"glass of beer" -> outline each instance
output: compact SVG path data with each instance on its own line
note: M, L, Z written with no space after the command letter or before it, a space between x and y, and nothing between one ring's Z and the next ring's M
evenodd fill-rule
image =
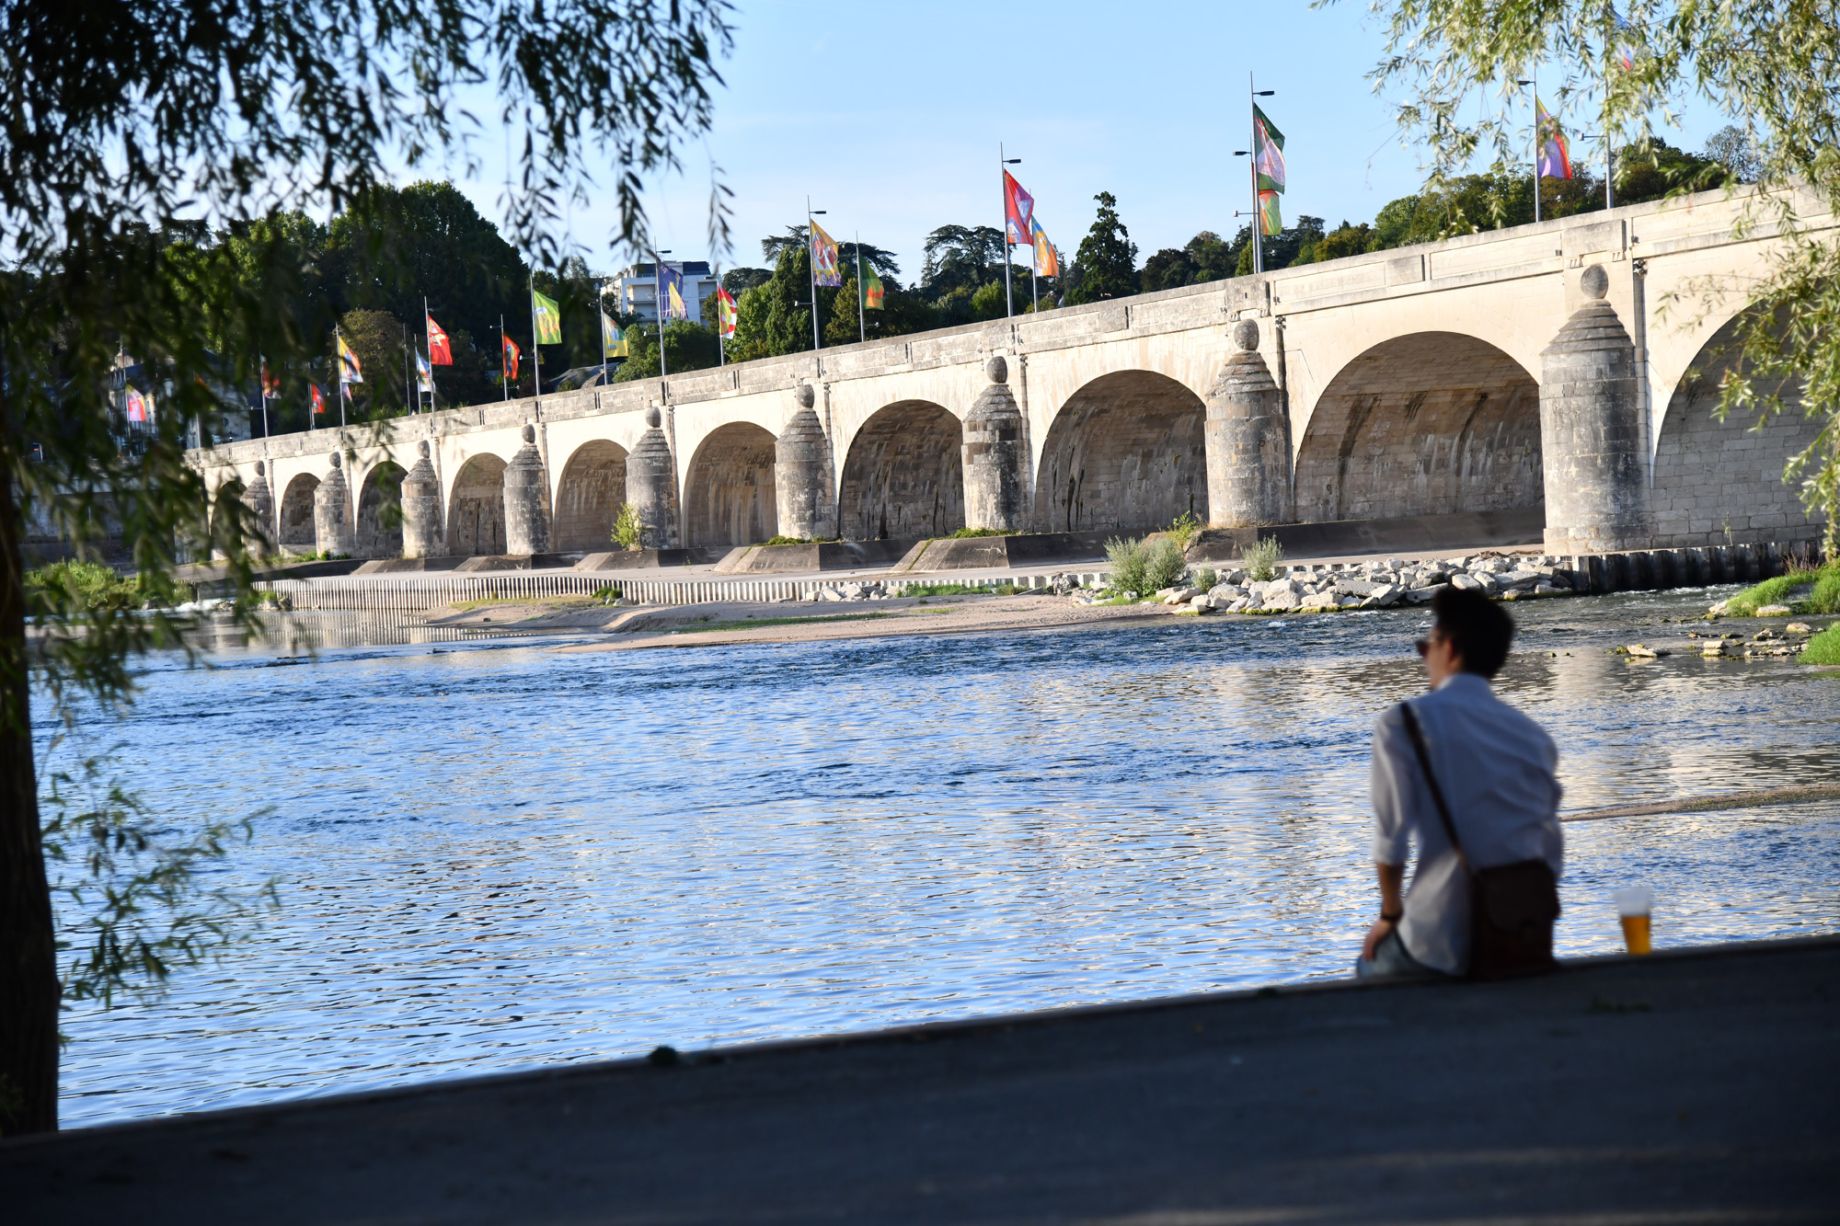
M1651 916L1653 893L1648 887L1632 886L1615 891L1615 900L1621 922L1627 953L1637 956L1651 954Z

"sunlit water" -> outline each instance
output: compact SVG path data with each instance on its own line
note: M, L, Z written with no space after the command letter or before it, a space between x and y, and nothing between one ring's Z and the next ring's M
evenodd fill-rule
M118 744L112 763L161 816L236 815L269 806L213 882L278 884L280 906L222 962L178 974L162 999L68 1013L64 1117L72 1125L685 1047L1343 975L1374 904L1365 800L1368 734L1373 715L1420 684L1409 644L1425 617L1400 612L1285 619L1186 619L1127 629L613 653L558 653L555 642L441 643L378 623L323 619L330 645L311 663L281 661L282 648L223 648L208 671L155 661L131 716L82 724L90 750ZM1671 659L1632 667L1607 647L1668 632L1658 619L1704 609L1706 593L1691 593L1520 605L1524 642L1501 687L1559 740L1568 810L1840 777L1840 673L1792 665ZM1819 803L1570 824L1561 941L1566 953L1609 951L1619 940L1608 892L1634 880L1656 888L1659 945L1840 930L1840 813Z

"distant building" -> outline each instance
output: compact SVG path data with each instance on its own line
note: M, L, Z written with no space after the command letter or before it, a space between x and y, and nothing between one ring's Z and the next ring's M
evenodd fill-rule
M658 290L655 264L639 262L611 276L608 283L614 288L615 301L611 304L622 314L639 316L643 322L656 323L658 318ZM701 323L702 300L717 289L717 279L712 273L707 261L665 261L673 268L680 270L683 276L683 294L689 321Z

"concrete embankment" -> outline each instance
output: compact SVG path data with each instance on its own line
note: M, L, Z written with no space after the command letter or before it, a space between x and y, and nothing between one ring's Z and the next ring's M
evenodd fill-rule
M571 1068L91 1130L0 1145L0 1199L9 1222L879 1222L1016 1222L1219 1223L1356 1221L1702 1223L1831 1220L1840 1196L1840 1049L1834 1042L1840 940L1820 938L1576 964L1550 977L1501 984L1351 985L1239 993L905 1029L847 1038Z

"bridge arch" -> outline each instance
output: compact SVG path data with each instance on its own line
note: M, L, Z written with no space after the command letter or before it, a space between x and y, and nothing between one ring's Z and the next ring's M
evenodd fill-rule
M504 477L506 462L493 454L484 453L468 458L455 475L450 492L447 519L447 548L455 556L499 555L506 551L506 534L504 500Z
M1295 466L1296 511L1302 523L1490 511L1540 512L1543 524L1544 501L1538 383L1520 364L1498 347L1463 333L1428 331L1385 340L1354 357L1333 376L1317 401L1298 448Z
M302 472L290 479L283 492L278 513L278 546L281 550L302 553L311 553L318 549L314 521L314 497L321 480L311 473Z
M583 443L569 456L559 477L555 499L554 548L559 552L585 552L610 549L613 523L625 498L627 449L610 440L598 439Z
M961 426L958 418L943 406L928 400L903 400L886 405L871 415L853 435L841 472L839 495L839 531L845 539L915 540L949 534L965 526Z
M402 504L401 490L406 471L394 461L385 458L372 466L363 478L357 498L353 540L355 557L370 559L401 557L403 549Z
M736 546L764 542L778 533L774 474L775 442L773 434L757 424L733 421L710 432L698 446L689 463L684 484L683 518L686 546Z
M1747 311L1729 320L1706 340L1669 396L1656 432L1650 507L1656 546L1783 540L1803 535L1798 529L1818 529L1818 521L1802 506L1797 490L1783 480L1786 463L1817 440L1820 424L1802 411L1802 388L1795 381L1774 389L1784 402L1784 410L1759 427L1754 413L1734 413L1721 422L1715 415L1723 376L1740 368L1739 333L1750 317Z
M1188 386L1166 375L1140 369L1105 374L1081 386L1056 412L1042 444L1036 487L1037 525L1050 532L1146 532L1164 528L1186 512L1205 523L1208 519L1204 403Z

